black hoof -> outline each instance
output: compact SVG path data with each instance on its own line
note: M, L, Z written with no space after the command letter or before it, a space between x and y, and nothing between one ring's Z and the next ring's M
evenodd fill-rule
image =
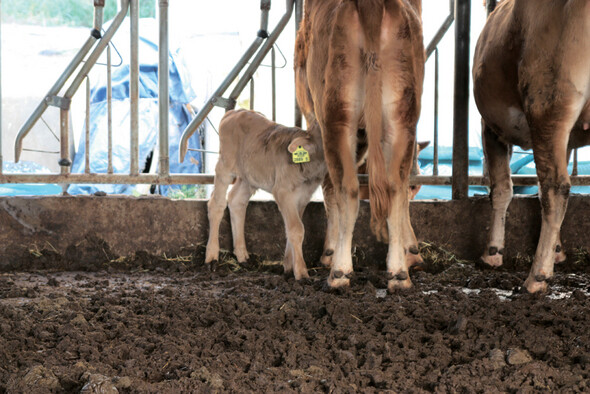
M494 268L488 264L481 258L480 257L477 261L476 259L475 266L478 268L484 270L489 270Z
M414 245L409 248L409 252L414 255L418 255L419 254L419 250L417 246Z
M497 254L498 252L498 248L493 246L491 247L489 247L488 254L489 256L493 256Z
M287 271L284 271L283 274L284 279L287 280L294 277L293 271L291 270Z
M408 279L409 276L407 272L403 271L400 272L396 274L394 274L390 272L387 272L386 276L387 280L391 280L395 279L400 281L404 281Z
M207 262L208 266L210 272L216 272L218 267L218 260L214 260L208 263Z
M299 280L296 282L304 286L308 286L313 284L313 281L309 278L303 278Z
M561 245L558 244L555 249L556 254L557 253L559 253L563 250L562 249Z
M332 256L334 254L334 250L330 249L326 249L328 250L325 250L324 255L327 256Z
M536 282L543 282L547 281L547 280L546 276L542 274L538 274L537 276L536 274L534 278Z
M343 277L344 277L344 275L343 271L337 270L338 271L334 271L332 275L334 279L339 279Z

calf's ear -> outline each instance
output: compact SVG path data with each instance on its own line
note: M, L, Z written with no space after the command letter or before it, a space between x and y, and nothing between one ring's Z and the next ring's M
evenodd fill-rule
M315 151L315 147L314 145L308 138L304 137L295 137L291 142L288 147L288 151L291 153L295 152L296 149L300 146L301 146L307 151L311 154Z
M430 141L421 141L417 142L419 152L426 148L430 143Z

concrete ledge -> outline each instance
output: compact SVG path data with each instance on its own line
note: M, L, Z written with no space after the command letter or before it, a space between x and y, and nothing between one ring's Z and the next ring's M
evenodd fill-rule
M30 250L51 250L63 254L91 239L102 243L112 255L127 256L137 251L145 251L149 253L174 255L184 247L206 243L208 228L206 200L172 200L160 197L87 196L61 197L0 197L0 266L6 267L13 259L30 254ZM411 206L412 221L418 240L446 246L459 257L472 260L478 258L484 247L491 213L490 203L486 196L462 201L412 201ZM272 259L281 259L285 243L283 223L275 202L255 202L249 204L246 225L247 241L250 252ZM507 257L514 256L518 253L530 255L534 253L541 223L539 201L534 197L518 197L510 205L507 221L506 247ZM579 247L590 249L590 197L575 195L570 198L568 210L562 229L562 236L566 250ZM306 234L304 248L307 262L316 261L321 254L325 229L325 215L323 204L318 202L309 204L304 215ZM387 252L387 246L376 241L369 228L369 207L367 202L361 202L359 218L355 229L354 242L367 260L382 264ZM222 247L231 250L231 234L227 211L220 229Z

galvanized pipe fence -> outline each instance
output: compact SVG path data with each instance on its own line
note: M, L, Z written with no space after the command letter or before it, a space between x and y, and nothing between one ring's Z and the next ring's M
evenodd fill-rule
M159 165L158 174L140 173L138 160L139 96L139 0L120 0L120 9L107 30L101 34L105 0L94 0L94 23L89 37L20 130L15 140L15 162L19 160L26 135L51 105L60 109L60 174L5 174L2 170L2 133L0 129L0 184L20 183L95 184L142 184L161 185L184 184L213 184L214 174L184 174L170 173L169 140L168 126L169 116L169 71L168 0L158 0L159 40L158 84L159 98L158 146L154 154ZM488 180L483 176L468 176L468 126L470 87L470 36L471 0L449 0L449 14L426 48L427 59L434 53L435 66L433 160L433 175L412 176L411 184L451 185L453 199L467 198L468 185L488 185ZM267 31L272 0L260 0L261 17L260 28L254 40L230 72L185 129L180 140L179 158L182 162L188 150L188 140L205 120L215 106L233 110L238 98L246 86L250 85L250 106L254 109L254 74L269 53L271 57L272 99L272 119L276 120L276 64L275 43L294 13L296 30L299 26L303 12L303 0L286 0L286 11L272 31ZM112 119L111 40L129 11L130 19L130 169L128 174L113 174ZM439 84L439 43L455 23L455 52L453 146L452 176L442 176L438 174L439 129L438 124ZM89 154L90 83L88 74L106 48L107 62L107 95L108 167L106 173L91 173ZM86 79L86 129L85 172L79 174L71 173L72 155L72 131L68 121L72 98ZM575 151L571 185L590 185L590 175L577 175L577 151ZM514 185L527 186L538 184L536 176L512 175ZM295 105L295 126L301 126L302 120L300 109ZM58 95L77 70L78 72L63 95ZM487 0L488 14L495 6L496 0ZM360 183L367 183L368 175L359 175ZM223 96L231 84L235 84L228 97Z

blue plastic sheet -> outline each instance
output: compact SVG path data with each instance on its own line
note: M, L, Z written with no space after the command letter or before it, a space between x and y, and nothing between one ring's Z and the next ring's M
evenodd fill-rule
M157 149L158 135L158 48L156 43L147 37L158 37L157 25L150 19L141 19L140 26L141 35L139 45L140 61L139 90L139 159L140 171L144 169L152 152ZM191 86L189 73L182 59L176 53L169 56L169 92L170 98L169 123L170 173L202 173L201 152L189 151L183 163L179 163L178 156L180 137L191 118L187 106L196 96ZM128 43L129 29L123 25L116 35L114 41L123 64L113 69L112 78L113 148L113 173L129 174L130 165L130 148L129 57L121 48L125 48L125 44L117 46L117 42ZM106 88L106 78L100 78L91 89L90 148L90 173L106 173L108 164L108 143ZM133 194L136 185L73 185L67 190L71 194L91 194L97 191L103 191L109 194ZM72 167L72 173L83 173L85 169L85 133L82 133ZM189 141L189 147L201 148L200 133L195 133ZM165 195L180 186L161 186L159 192Z

